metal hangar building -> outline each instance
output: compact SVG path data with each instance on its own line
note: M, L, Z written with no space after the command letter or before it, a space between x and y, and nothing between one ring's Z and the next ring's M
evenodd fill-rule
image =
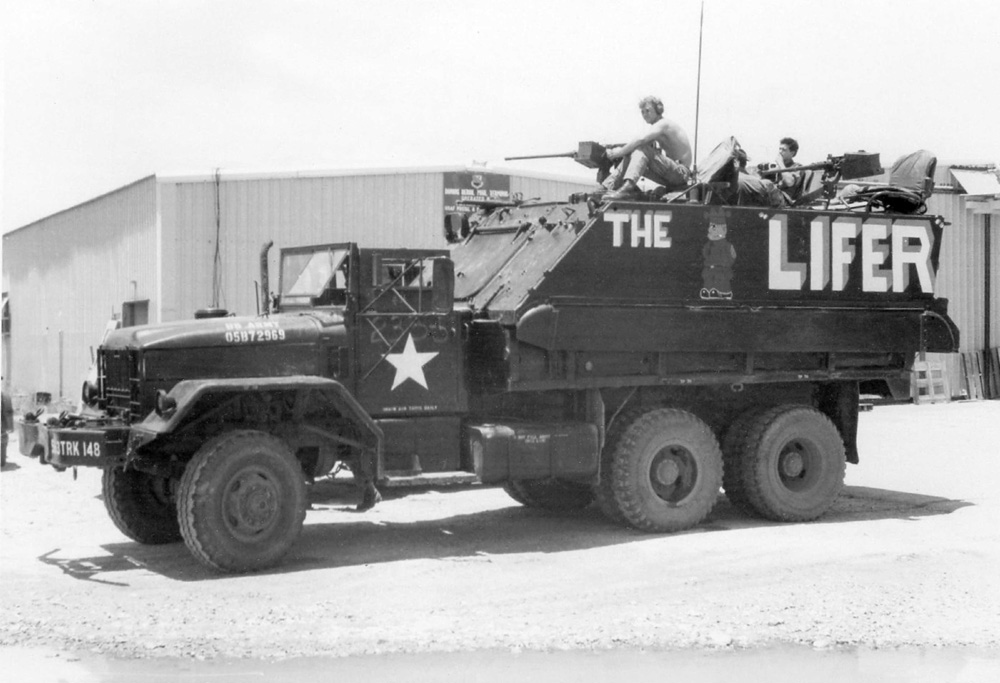
M80 388L109 322L114 318L124 325L164 322L192 318L197 309L215 307L250 315L256 310L262 244L274 240L268 262L275 278L280 248L309 244L352 242L371 247L445 248L445 214L470 208L455 203L460 199L516 199L565 200L569 194L595 187L585 179L519 171L460 166L449 167L355 170L260 174L218 172L200 175L152 175L3 235L3 380L19 411L32 408L38 400L51 399L51 410L76 408Z

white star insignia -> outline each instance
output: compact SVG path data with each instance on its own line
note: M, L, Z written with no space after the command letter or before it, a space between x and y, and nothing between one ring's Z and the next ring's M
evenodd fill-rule
M388 354L385 359L397 369L392 387L392 391L408 379L412 380L428 390L428 388L423 370L423 366L437 356L439 352L417 352L411 333L408 338L403 352L394 354Z

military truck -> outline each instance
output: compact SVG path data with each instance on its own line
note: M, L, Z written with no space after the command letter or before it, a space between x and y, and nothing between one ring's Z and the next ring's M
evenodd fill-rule
M202 318L112 331L97 352L97 381L84 384L85 411L23 426L21 449L56 468L102 467L104 503L117 528L138 543L184 542L197 560L218 571L253 571L279 563L302 530L309 483L347 468L364 487L501 485L514 500L527 506L563 513L596 504L610 520L650 532L672 532L696 526L709 514L721 491L740 509L771 520L802 522L824 515L840 492L847 463L857 463L859 394L903 389L918 354L956 351L959 333L934 290L943 223L939 217L850 209L731 206L710 199L712 183L702 183L702 191L638 201L604 201L597 194L560 202L519 201L484 203L448 222L454 244L442 249L370 249L348 242L281 249L277 293L265 296L258 315L237 316L215 311ZM264 247L262 281L269 282Z

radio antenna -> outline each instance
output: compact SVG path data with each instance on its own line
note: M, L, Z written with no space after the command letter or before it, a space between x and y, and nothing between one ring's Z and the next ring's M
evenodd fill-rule
M702 0L701 7L699 29L698 63L697 72L696 99L696 110L694 140L693 163L693 175L697 180L697 159L698 139L700 108L700 88L701 76L702 54L703 21L704 17L704 0Z

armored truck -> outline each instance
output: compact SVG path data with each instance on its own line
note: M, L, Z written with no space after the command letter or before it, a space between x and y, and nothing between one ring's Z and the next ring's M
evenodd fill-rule
M23 427L21 450L56 468L102 467L104 504L115 525L132 540L149 544L183 541L197 560L219 571L253 571L279 563L302 530L310 482L348 470L366 492L393 486L501 486L520 504L563 513L595 504L612 521L650 532L671 532L696 526L709 514L721 491L747 514L798 523L823 516L842 488L846 463L857 463L858 394L904 390L914 359L923 353L956 351L959 333L934 290L943 223L939 217L864 208L739 206L716 203L707 192L624 202L583 195L566 202L488 202L449 222L453 243L445 249L371 249L348 242L281 249L277 286L254 316L218 315L113 331L98 349L96 382L84 384L85 410Z

